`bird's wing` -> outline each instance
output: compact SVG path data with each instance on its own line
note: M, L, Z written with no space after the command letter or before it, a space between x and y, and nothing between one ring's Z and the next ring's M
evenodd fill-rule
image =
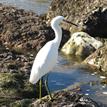
M44 65L44 64L49 62L50 64L50 61L54 58L55 54L55 49L53 48L55 48L53 43L51 42L49 42L42 48L41 49L36 56L35 61L33 61L37 63L36 64L40 67ZM57 52L56 53L57 55Z
M41 77L49 72L54 66L57 60L58 52L54 44L54 43L51 42L53 41L49 42L40 50L36 56L36 57L33 64L31 72L31 79L32 77L34 81L35 80L36 83Z

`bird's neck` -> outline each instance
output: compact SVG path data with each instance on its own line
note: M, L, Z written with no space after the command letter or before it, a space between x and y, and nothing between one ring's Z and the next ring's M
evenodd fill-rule
M53 40L57 46L58 49L62 38L62 30L60 26L58 24L57 26L53 28L53 29L55 33L55 39Z

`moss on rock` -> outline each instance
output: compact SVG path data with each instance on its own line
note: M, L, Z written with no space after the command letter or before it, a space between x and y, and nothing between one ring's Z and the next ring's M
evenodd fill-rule
M38 83L37 85L33 85L28 82L28 76L24 74L20 73L0 73L0 106L5 105L5 106L9 106L10 104L14 104L19 105L25 103L26 101L30 103L32 100L32 98L37 98L38 96ZM27 98L31 100L26 100L24 99L28 99ZM21 106L16 106L19 107ZM21 107L23 107L22 105Z

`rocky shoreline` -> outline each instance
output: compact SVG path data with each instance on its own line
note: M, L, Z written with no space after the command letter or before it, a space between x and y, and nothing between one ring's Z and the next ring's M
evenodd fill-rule
M45 100L42 105L40 104L41 100L38 100L40 101L38 106L37 106L38 102L39 101L34 98L38 98L38 84L35 86L31 85L28 80L29 78L30 70L33 63L33 60L35 56L38 51L45 43L54 38L54 33L49 24L47 24L51 18L58 14L59 15L68 16L69 13L66 15L63 14L67 12L58 11L63 7L63 9L62 10L66 8L66 4L65 6L60 6L59 5L61 1L53 0L52 4L50 9L53 9L54 5L53 6L54 2L58 3L55 9L57 10L58 5L60 9L50 17L52 12L56 10L51 10L45 15L43 15L39 16L32 12L31 11L27 12L22 9L18 9L14 7L7 6L0 4L0 106L3 107L21 107L32 107L32 106L36 107L40 107L44 105L44 107L66 107L64 106L71 107L99 107L99 105L94 101L90 99L82 94L78 94L74 93L70 90L65 91L61 91L53 93L53 97L54 95L56 97L59 93L59 95L56 100L52 102L48 101L46 97L44 98ZM83 29L84 25L81 25L81 28L78 30L76 28L68 26L68 25L64 26L63 33L63 38L61 43L61 47L65 44L70 37L70 30L74 32L75 31L79 31L81 29L89 33L92 34L92 26L90 27L89 21L88 19L86 24L85 24L85 28L87 28L88 29ZM77 19L76 14L72 14L74 15L71 19L71 15L68 19L73 21L80 24L80 23L79 19L77 22L74 20ZM107 70L103 68L107 68L106 62L101 69L101 66L100 69ZM103 61L106 60L106 53L104 53ZM47 95L46 94L46 92L44 88L43 96ZM65 3L68 4L68 2L63 0L62 5ZM104 12L105 14L106 10L106 8ZM74 104L75 100L77 102ZM81 98L83 99L81 102ZM85 60L88 61L88 59ZM95 11L94 14L96 13ZM106 35L106 30L105 33Z
M5 5L0 4L0 37L0 43L6 47L11 48L9 49L22 50L33 50L38 51L45 43L54 38L54 34L53 31L50 26L47 25L46 15L43 15L39 16L32 12L31 11L27 12L22 9L17 9L13 7L3 6ZM62 45L69 39L69 35L70 36L68 31L64 30L63 32L64 32L62 43Z

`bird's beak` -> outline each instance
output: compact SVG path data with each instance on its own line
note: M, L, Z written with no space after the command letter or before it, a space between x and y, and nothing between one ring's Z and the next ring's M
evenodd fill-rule
M78 27L78 25L69 21L64 19L63 21L67 23L71 24L77 27Z

